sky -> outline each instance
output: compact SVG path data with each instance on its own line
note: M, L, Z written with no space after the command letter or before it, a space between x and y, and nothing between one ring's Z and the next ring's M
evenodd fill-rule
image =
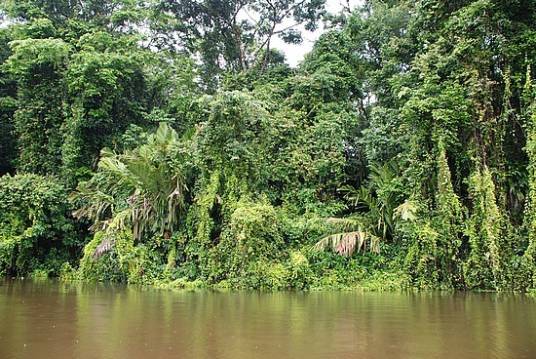
M312 48L315 42L324 31L322 25L316 32L309 32L302 29L303 43L295 45L291 44L287 44L278 38L273 41L272 46L284 52L288 63L294 68ZM360 0L326 0L326 8L329 13L339 13L343 8L343 4L349 3L352 9L363 2Z

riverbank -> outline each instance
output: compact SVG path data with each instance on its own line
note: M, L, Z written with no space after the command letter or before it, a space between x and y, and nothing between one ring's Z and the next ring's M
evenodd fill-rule
M499 290L487 289L473 289L413 281L410 272L404 261L407 256L406 252L399 247L384 245L379 253L364 253L351 257L344 257L334 253L317 250L311 247L305 247L301 250L282 251L279 260L261 260L245 262L241 270L227 273L219 273L213 270L218 266L206 267L196 267L194 263L176 262L170 259L174 253L160 254L147 252L146 247L129 245L120 242L107 253L99 257L94 256L95 249L91 242L86 247L84 257L76 264L52 262L50 266L43 266L28 273L24 277L33 280L45 281L49 279L54 279L67 283L99 283L139 285L149 288L194 291L207 289L221 291L259 290L264 291L371 291L386 292L409 291L443 291L451 293L458 291L480 292L535 293L529 289L503 288Z

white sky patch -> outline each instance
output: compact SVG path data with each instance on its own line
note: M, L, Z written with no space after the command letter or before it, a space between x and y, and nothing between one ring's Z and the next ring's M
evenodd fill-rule
M321 24L318 30L314 32L310 32L303 29L303 27L298 27L302 32L303 42L300 44L288 44L277 37L272 40L272 47L281 50L285 54L287 62L290 66L295 67L302 61L305 55L312 49L315 42L324 31L323 25ZM351 10L362 4L362 0L326 0L326 10L331 13L338 14L342 9L350 5ZM293 20L289 20L287 25L282 23L283 27L291 24Z

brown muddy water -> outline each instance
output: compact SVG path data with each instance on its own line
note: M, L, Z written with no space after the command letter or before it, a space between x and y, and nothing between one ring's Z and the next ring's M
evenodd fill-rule
M64 284L54 282L0 281L0 358L99 358L151 358L231 358L235 359L266 358L450 358L536 358L536 300L522 296L482 294L443 294L439 293L413 294L334 292L294 293L222 292L178 292L132 287Z

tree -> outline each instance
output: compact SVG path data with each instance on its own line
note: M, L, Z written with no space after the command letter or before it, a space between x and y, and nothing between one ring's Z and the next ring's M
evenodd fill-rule
M157 4L153 11L160 17L159 21L153 21L153 42L157 46L165 46L177 49L184 49L193 54L200 54L203 64L205 82L212 86L211 79L220 74L223 69L237 72L246 70L257 64L263 73L273 59L272 44L274 38L279 37L287 42L294 43L301 42L301 25L308 31L316 30L319 19L324 12L324 0L234 0L230 1L212 0L161 0Z
M0 176L4 174L14 172L16 157L17 159L17 138L14 126L14 115L17 108L17 94L16 81L4 68L0 68L0 159ZM11 31L4 29L0 31L0 48L3 48L0 52L0 63L4 63L11 54L9 43L12 39Z
M63 76L66 67L70 46L60 39L26 39L24 40L17 40L10 43L13 52L6 62L7 69L17 80L17 87L19 104L14 116L14 125L18 140L19 157L16 165L19 170L43 174L59 173L61 165L61 148L64 118L63 110L65 87Z
M30 21L42 18L46 18L52 21L55 25L60 27L67 26L70 20L76 20L101 27L105 27L112 31L128 31L132 30L132 25L142 21L144 14L141 1L135 0L79 0L75 1L71 0L5 0L0 5L0 10L4 11L10 18L18 20Z
M99 163L99 170L90 180L79 185L76 197L83 204L74 214L79 218L86 218L91 220L94 231L111 231L109 233L129 231L136 241L140 241L148 234L159 234L169 239L172 234L179 226L186 203L188 186L188 172L182 159L189 154L180 145L177 133L166 124L161 124L156 132L148 137L146 143L133 150L120 154L115 154L108 150L103 150L102 157Z
M76 186L78 180L85 179L95 166L101 149L112 146L115 140L116 143L130 124L144 124L144 111L147 107L146 102L147 80L148 76L145 71L146 58L144 52L139 49L132 38L128 37L115 38L107 32L96 32L83 35L76 45L80 49L71 58L65 77L68 96L68 108L66 112L64 142L62 146L63 173L69 178L72 186Z

